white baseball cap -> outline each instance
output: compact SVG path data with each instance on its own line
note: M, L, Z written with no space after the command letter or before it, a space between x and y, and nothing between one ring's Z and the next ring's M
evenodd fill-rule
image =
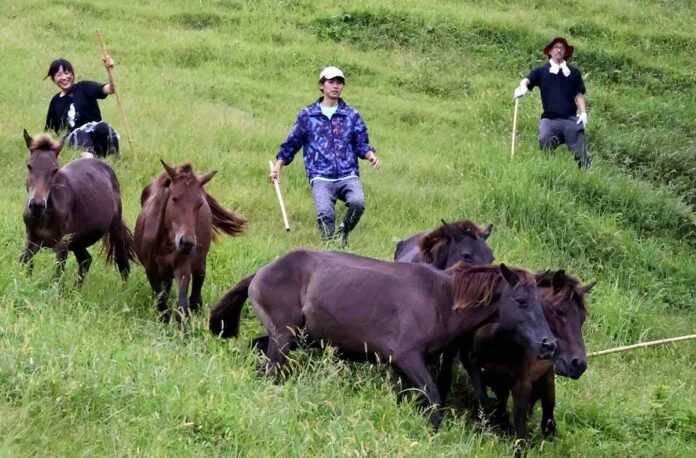
M319 76L319 82L323 79L328 80L339 77L345 81L346 79L343 73L339 68L332 66L323 69Z

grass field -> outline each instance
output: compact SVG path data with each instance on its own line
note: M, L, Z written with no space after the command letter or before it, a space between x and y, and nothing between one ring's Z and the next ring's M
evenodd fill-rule
M463 373L440 432L434 435L415 403L397 404L385 367L342 362L327 352L293 352L292 375L281 385L254 376L259 361L246 344L263 330L250 307L245 308L240 340L222 341L206 332L208 310L235 281L296 246L321 248L301 159L283 171L283 190L293 230L285 233L273 189L266 181L267 168L301 108L319 96L315 79L323 65L338 65L347 75L344 99L361 111L384 166L378 172L362 166L368 209L351 239L350 252L390 260L397 240L447 221L467 217L496 227L489 240L497 260L534 269L563 268L586 281L599 281L589 298L590 316L584 331L589 351L647 340L694 333L696 278L696 4L692 1L605 0L524 2L387 0L326 3L302 0L174 1L2 1L0 96L3 112L0 124L0 245L0 456L503 456L513 454L512 440L483 427L463 407L469 388ZM137 155L130 153L114 96L100 103L104 117L122 132L122 159L110 160L122 185L126 220L134 225L142 187L161 171L160 157L171 164L190 160L198 172L219 171L207 189L224 204L249 218L247 235L224 240L210 251L203 312L186 331L158 323L149 286L139 265L125 284L98 254L83 288L73 287L77 265L71 255L64 278L55 278L52 253L42 251L30 278L16 262L22 250L25 160L22 128L39 133L55 86L43 76L54 57L71 59L79 78L106 81L95 30L101 28L112 56ZM696 344L687 343L591 359L587 373L578 382L559 378L556 415L559 435L552 443L541 440L538 411L533 418L530 456L696 456ZM565 35L576 48L575 64L584 72L589 110L588 137L595 160L589 173L581 173L564 147L548 157L537 150L538 90L520 102L516 157L509 160L513 88L542 59L541 48L555 35ZM61 153L63 164L76 156L67 150Z

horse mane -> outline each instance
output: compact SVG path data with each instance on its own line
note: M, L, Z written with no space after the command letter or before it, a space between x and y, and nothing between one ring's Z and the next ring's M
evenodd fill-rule
M475 266L467 263L459 262L446 271L452 275L451 283L453 296L454 309L463 309L480 306L487 306L492 303L500 281L503 281L501 277L500 265L489 265ZM519 275L525 281L535 281L535 275L526 269L509 267L509 269Z
M424 262L434 264L436 260L434 255L437 251L435 248L439 245L447 242L449 238L453 236L457 241L465 236L472 237L476 239L484 237L485 229L479 226L469 219L465 219L451 223L444 223L439 227L429 233L419 241L419 246Z
M587 306L585 300L585 292L579 279L565 272L565 287L569 287L572 294L576 295L579 299L580 305L583 311L588 312ZM553 279L557 271L546 270L535 275L538 287L543 288L549 288L553 289ZM564 299L558 294L551 294L549 297L552 307L554 307Z
M41 133L32 138L31 146L29 147L30 151L41 150L54 150L60 147L60 142L54 138L51 134L47 133Z

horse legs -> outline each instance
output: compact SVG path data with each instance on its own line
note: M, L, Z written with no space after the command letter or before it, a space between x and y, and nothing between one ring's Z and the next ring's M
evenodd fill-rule
M516 381L512 389L513 399L513 412L515 432L517 440L526 440L527 434L527 416L529 409L529 402L532 390L532 384L524 378L521 378Z
M467 356L462 355L460 356L462 363L469 374L476 399L478 401L480 409L482 409L485 414L489 414L495 407L495 402L488 396L485 385L482 380L481 369L474 351Z
M553 438L556 432L556 426L554 417L555 397L555 378L553 369L551 369L539 379L535 385L535 392L540 396L542 405L542 412L541 429L544 436L548 439Z
M492 388L496 396L496 404L494 418L495 424L507 433L510 433L512 429L509 419L507 409L507 402L509 397L510 391L509 385L503 383L499 384L494 384Z
M171 314L167 306L168 297L172 284L172 280L171 273L166 273L163 275L157 275L161 272L157 272L157 273L150 271L146 267L146 274L157 300L157 307L159 314L159 318L161 322L168 322L171 316Z
M452 377L453 363L457 353L458 349L454 347L444 351L441 358L440 371L437 380L438 389L443 402L444 404L447 400L447 398L452 382Z
M392 365L391 380L393 389L396 393L397 399L397 403L401 403L403 401L408 390L413 388L410 384L408 379L404 373L396 366Z
M92 262L92 257L85 247L73 247L72 249L75 255L76 259L78 263L78 273L77 284L81 285L89 269Z
M202 296L201 292L202 288L205 278L205 272L203 269L202 271L192 272L192 279L191 294L189 298L189 306L192 312L198 312L202 305Z
M187 297L188 293L189 285L191 281L191 274L190 269L187 268L183 269L175 269L175 277L178 287L177 301L178 309L183 319L187 318L190 314Z
M57 243L53 248L56 255L56 263L57 261L56 270L56 276L60 278L63 276L65 269L65 265L69 252L67 244L61 243Z
M27 237L24 251L20 257L20 262L26 265L28 269L28 273L31 274L33 269L33 258L36 253L40 250L42 246L42 242L38 239L34 239L27 234Z
M398 358L393 364L404 374L411 385L418 389L422 389L425 396L425 402L431 410L430 415L430 421L434 431L438 430L443 417L440 408L442 401L436 384L431 375L428 371L422 355L416 353L412 353Z
M293 333L289 327L284 327L278 331L274 330L269 333L268 346L266 350L266 354L268 361L265 368L260 370L261 373L268 376L277 377L281 374L282 369L287 360L287 352L291 350L294 337ZM293 330L299 329L294 327Z

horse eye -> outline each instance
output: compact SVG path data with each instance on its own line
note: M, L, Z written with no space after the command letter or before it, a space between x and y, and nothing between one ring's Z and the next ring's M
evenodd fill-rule
M32 170L32 166L29 164L27 164L27 168L30 172Z
M471 259L471 255L468 253L463 252L461 253L460 253L462 258L466 260L470 260Z
M178 202L178 198L176 197L172 197L172 201L173 203L177 203Z

